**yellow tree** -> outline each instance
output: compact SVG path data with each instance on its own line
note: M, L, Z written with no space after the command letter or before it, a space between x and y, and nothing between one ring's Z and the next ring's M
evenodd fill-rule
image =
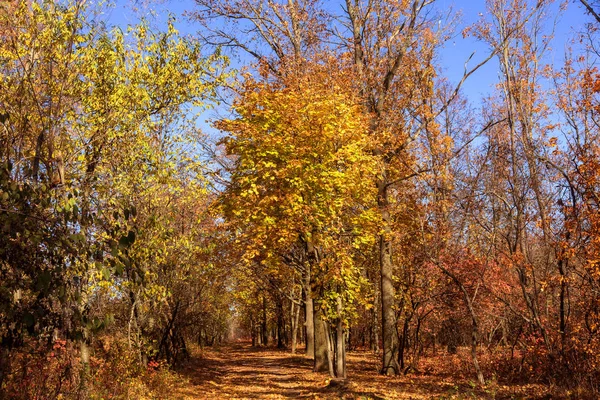
M264 63L276 76L281 77L294 70L289 60L301 71L305 60L318 60L320 50L330 47L354 65L351 86L359 92L364 114L369 115L368 129L371 135L373 155L381 159L382 163L374 181L379 190L378 201L382 224L378 260L381 272L382 326L384 353L382 373L397 373L398 342L396 336L395 292L393 276L396 270L392 249L393 245L391 226L393 210L389 195L401 183L406 183L420 171L413 149L413 143L422 130L421 122L432 117L424 115L428 106L425 101L431 97L434 75L432 60L437 39L432 28L432 0L403 1L395 0L354 0L340 1L337 5L343 10L341 19L333 15L332 8L314 0L269 1L265 0L234 0L226 1L200 0L197 18L206 25L217 18L236 29L208 28L205 40L209 43L235 47ZM334 29L324 29L334 20ZM288 69L279 69L287 64Z
M162 204L156 202L145 208L156 187L173 196L187 190L195 191L193 197L206 197L201 178L202 170L182 149L188 145L181 134L193 128L191 108L202 104L218 83L219 67L225 60L219 56L204 57L198 44L180 37L171 22L165 33L153 33L143 24L127 32L131 40L120 30L108 31L102 26L86 19L86 14L96 12L79 2L61 4L39 1L0 5L0 33L3 38L0 48L0 97L1 131L0 216L6 235L2 234L0 261L7 301L3 298L0 334L7 350L26 336L64 335L80 342L84 371L89 355L87 345L92 331L103 324L89 318L89 303L99 292L98 286L102 281L121 282L124 273L132 285L143 286L148 280L141 280L154 263L132 248L137 236L147 247L160 238L135 223L154 216L147 210ZM7 365L4 351L0 364ZM85 379L82 379L82 394L85 390Z
M370 150L371 143L367 135L366 119L356 96L350 91L349 75L344 73L344 66L332 59L326 59L326 63L306 65L305 74L291 74L284 80L269 81L266 69L260 81L248 78L234 108L239 118L219 121L216 126L230 134L224 140L228 154L235 157L235 168L232 172L230 185L223 197L224 213L238 232L238 242L244 247L244 263L257 263L279 274L286 255L298 241L307 247L307 260L313 272L313 291L316 303L315 329L328 329L327 325L319 326L322 320L336 321L336 346L325 343L325 352L330 348L329 366L330 374L345 378L344 331L347 326L347 309L359 299L360 278L350 250L374 244L371 225L378 219L373 211L375 191L371 183L377 164ZM314 365L318 370L324 366ZM316 353L324 349L316 348Z

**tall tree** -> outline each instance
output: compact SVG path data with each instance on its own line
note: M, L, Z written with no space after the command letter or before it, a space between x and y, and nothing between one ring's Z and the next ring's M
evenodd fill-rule
M433 2L424 0L406 1L375 0L371 1L346 0L345 9L350 35L345 40L353 57L358 86L363 98L365 109L371 116L370 131L375 143L374 152L383 162L376 183L378 194L378 205L383 225L379 241L379 259L381 274L381 292L383 355L381 373L390 375L399 373L396 325L394 275L396 269L393 254L393 245L391 227L393 208L390 202L390 194L394 186L415 176L420 171L410 147L423 129L421 122L430 118L425 115L428 111L427 101L433 94L432 90L435 73L432 62L437 39L432 29L429 11Z
M241 96L236 102L237 119L220 121L217 126L230 134L225 140L228 153L237 157L231 185L224 195L225 214L239 231L239 241L244 248L244 262L261 264L273 274L281 274L283 264L289 256L289 250L298 242L306 244L309 255L304 262L310 265L312 285L315 302L315 323L322 332L325 340L315 351L324 350L329 357L330 374L339 377L345 377L344 346L347 317L344 308L358 301L360 275L353 263L350 250L370 243L372 221L376 219L371 208L375 193L367 177L375 173L375 159L368 151L370 144L366 131L365 119L348 82L349 77L338 63L329 58L327 65L311 64L302 76L294 75L283 81L247 81ZM328 341L329 324L325 321L337 321L339 346L335 348ZM315 368L320 370L322 359L315 356ZM334 357L338 368L333 371Z

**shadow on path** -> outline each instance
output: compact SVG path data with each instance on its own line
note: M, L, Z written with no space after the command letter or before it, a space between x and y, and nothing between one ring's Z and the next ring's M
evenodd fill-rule
M377 360L373 357L353 360L349 357L349 374L353 381L342 388L328 388L329 380L327 374L312 373L312 361L303 355L293 355L286 351L253 348L247 343L226 344L218 349L208 349L200 356L193 357L190 363L179 372L189 383L179 388L172 398L183 399L374 399L418 399L429 398L416 393L408 393L403 391L411 385L393 378L378 376L376 368Z
M189 387L181 388L177 394L184 398L194 399L227 398L231 399L264 398L300 399L304 398L327 397L326 376L312 373L312 361L301 355L293 355L287 352L270 349L256 349L245 343L236 343L224 346L216 350L208 350L200 357L195 358L180 372L190 383ZM320 380L321 388L314 386Z
M363 400L398 399L429 399L470 398L483 399L492 398L499 399L512 398L480 389L475 389L466 382L448 381L438 376L428 375L416 375L389 377L378 375L379 357L369 352L348 352L348 375L350 379L346 385L334 388L328 386L329 379L327 374L312 372L312 362L308 357L270 348L266 349L254 348L248 343L234 343L225 345L217 349L207 349L201 354L193 356L191 360L179 373L187 382L176 389L171 398L188 400L197 399L359 399ZM539 398L524 396L529 399Z

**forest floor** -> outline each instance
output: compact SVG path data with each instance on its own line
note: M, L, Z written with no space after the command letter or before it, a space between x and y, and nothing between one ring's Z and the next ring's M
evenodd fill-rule
M234 343L215 348L194 351L190 362L179 372L182 378L170 397L175 399L360 399L543 399L566 398L550 393L550 388L540 385L521 385L517 386L503 385L493 382L484 387L477 387L472 381L436 373L421 373L395 377L386 377L378 374L379 357L371 352L359 351L348 353L347 365L349 378L343 387L332 386L327 375L312 372L312 360L301 354L293 355L288 351L254 348L247 343Z

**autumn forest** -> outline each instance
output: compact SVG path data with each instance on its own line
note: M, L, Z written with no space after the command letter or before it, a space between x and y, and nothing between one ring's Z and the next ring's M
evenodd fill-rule
M374 399L553 398L592 399L600 396L600 0L196 0L184 1L185 12L160 15L174 0L130 1L134 23L113 23L106 17L117 5L83 0L0 0L0 399L212 399L231 398Z

